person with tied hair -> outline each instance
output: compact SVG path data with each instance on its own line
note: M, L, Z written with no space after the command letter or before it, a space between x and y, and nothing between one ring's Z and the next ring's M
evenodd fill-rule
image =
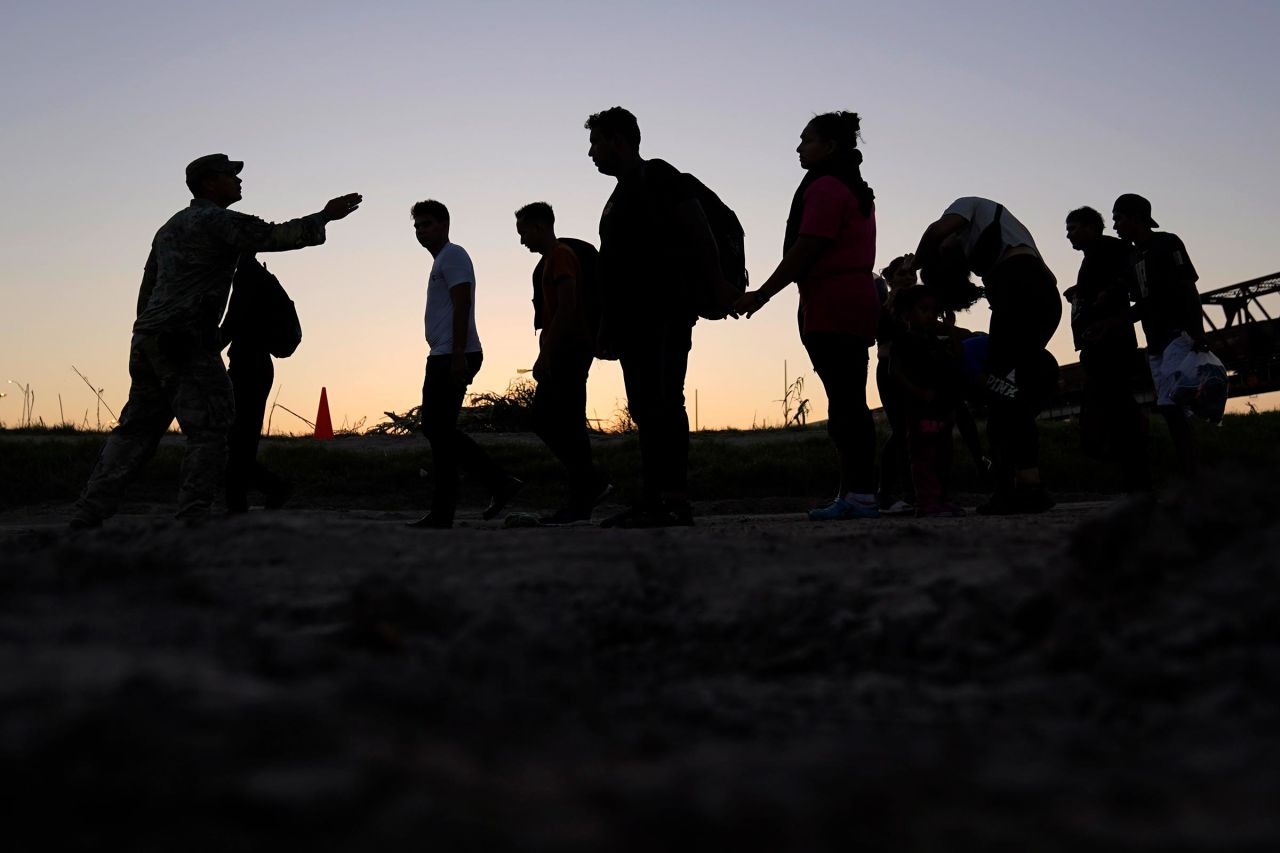
M796 151L806 173L794 195L785 230L782 261L758 289L744 293L735 308L750 317L763 308L771 298L791 283L797 282L800 303L799 320L801 338L828 397L828 431L839 459L839 483L836 497L829 505L809 511L811 521L878 518L874 467L876 432L866 398L868 351L876 339L880 313L880 301L873 276L876 242L874 192L861 175L862 153L857 149L861 118L854 112L833 112L815 116L803 128Z
M895 314L893 307L896 295L917 284L916 271L911 267L912 255L903 255L893 259L881 273L883 284L881 315L877 332L877 365L875 378L890 435L881 450L879 484L877 493L878 505L882 513L893 515L914 512L915 497L907 454L907 426L905 404L899 384L892 377L892 354L895 341L906 333L903 323ZM894 499L899 481L904 484L902 499Z
M187 439L177 517L191 522L207 518L226 467L228 432L234 418L234 393L221 357L219 327L240 257L259 252L289 251L326 242L326 224L346 217L358 208L363 198L356 192L329 200L321 211L276 225L228 208L242 199L242 163L220 153L201 156L186 166L185 182L193 197L189 205L172 216L155 234L140 288L129 356L130 392L119 423L108 438L69 523L73 529L95 528L116 512L126 482L144 465L175 418Z
M1098 211L1088 206L1069 211L1065 219L1066 236L1073 249L1084 253L1075 284L1062 293L1070 308L1071 327L1084 378L1080 418L1081 440L1086 453L1111 456L1122 473L1126 492L1143 492L1152 488L1146 458L1145 418L1133 395L1138 352L1130 309L1130 245L1115 237L1105 235L1104 219Z
M1060 322L1062 309L1054 275L1044 262L1029 230L1000 203L981 197L957 198L923 234L912 265L921 270L922 281L938 295L942 309L965 310L985 294L991 313L983 387L989 408L988 433L993 459L994 495L977 509L980 514L1038 513L1055 505L1040 480L1036 418L1057 385L1057 364L1045 348ZM983 278L982 289L970 281L970 272Z
M532 202L515 211L516 227L521 244L541 258L534 271L535 328L540 329L539 353L532 370L537 385L532 408L535 431L565 468L569 480L568 499L560 509L539 521L551 527L590 520L592 508L612 490L608 478L594 466L586 416L587 381L594 356L595 338L598 325L590 279L596 259L596 249L584 241L557 237L554 211L547 202Z

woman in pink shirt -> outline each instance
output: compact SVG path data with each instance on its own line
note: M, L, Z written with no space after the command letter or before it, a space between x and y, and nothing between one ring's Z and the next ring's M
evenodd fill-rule
M860 120L855 112L834 112L816 116L805 126L797 152L806 175L795 193L787 223L782 261L759 289L743 294L735 308L750 317L792 281L797 282L800 296L800 334L815 370L822 381L829 401L828 431L839 456L840 482L837 496L831 505L810 511L811 520L837 520L877 517L874 466L876 432L866 400L869 348L875 343L880 307L873 276L876 230L873 192L860 175L861 153L857 148Z

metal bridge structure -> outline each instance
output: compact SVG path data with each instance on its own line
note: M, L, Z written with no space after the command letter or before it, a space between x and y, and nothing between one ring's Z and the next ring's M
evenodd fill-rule
M1210 348L1222 361L1228 372L1231 397L1249 396L1280 390L1280 304L1280 271L1240 283L1201 293L1200 298ZM1058 393L1040 416L1049 419L1072 417L1079 413L1084 381L1083 372L1078 362L1061 366ZM1131 367L1135 397L1143 404L1154 403L1154 393L1144 358L1138 358ZM1271 312L1264 303L1270 296Z

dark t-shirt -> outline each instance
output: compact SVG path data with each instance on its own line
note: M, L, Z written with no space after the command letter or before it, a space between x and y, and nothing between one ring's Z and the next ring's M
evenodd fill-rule
M662 160L652 159L644 162L640 169L620 179L604 208L600 222L599 282L603 295L607 323L616 328L651 322L655 317L687 319L691 322L696 316L690 269L672 238L675 209L684 202L696 199L694 188L677 169Z
M952 413L959 398L959 389L963 387L960 365L960 356L950 339L916 333L904 328L894 342L891 357L894 369L919 388L931 390L935 393L935 399L927 403L915 400L909 395L904 395L910 410L920 415L944 417Z
M1129 314L1132 272L1130 245L1114 237L1103 235L1096 243L1085 250L1075 285L1063 293L1071 305L1071 326L1076 350L1082 349L1084 332L1097 323L1108 320L1124 320ZM1137 344L1132 322L1120 322L1102 339L1093 341L1089 347L1126 348L1136 349Z
M1204 329L1198 291L1195 286L1198 276L1181 240L1173 233L1155 232L1145 243L1135 248L1131 254L1134 296L1150 353L1159 353L1184 330L1198 334Z

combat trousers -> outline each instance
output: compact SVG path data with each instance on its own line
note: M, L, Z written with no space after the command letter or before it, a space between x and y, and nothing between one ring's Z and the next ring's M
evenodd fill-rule
M182 466L178 503L178 518L198 518L209 513L225 468L228 429L235 415L232 389L219 352L195 332L169 332L157 334L135 334L131 342L129 364L131 389L118 426L111 432L76 507L79 516L103 520L116 513L125 484L153 454L163 434L176 417L188 443Z

